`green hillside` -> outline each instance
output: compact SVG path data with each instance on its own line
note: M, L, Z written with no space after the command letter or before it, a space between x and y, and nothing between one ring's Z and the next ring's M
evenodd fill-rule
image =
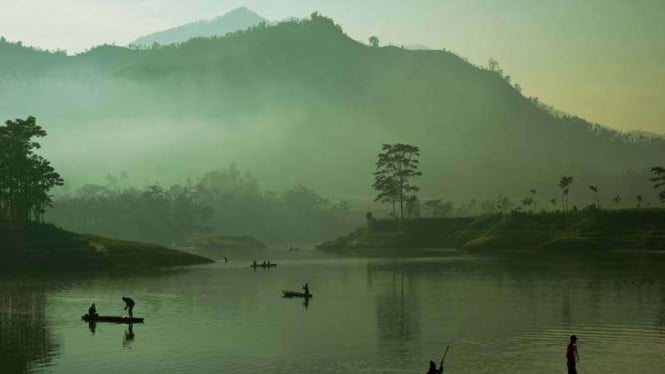
M447 51L415 51L394 47L370 47L351 39L329 19L315 15L311 20L287 22L274 26L260 26L223 37L192 40L183 44L140 51L106 45L73 57L31 50L6 43L0 44L0 117L7 118L34 114L50 127L49 156L67 180L83 182L125 170L136 183L179 181L233 160L253 173L271 189L301 182L331 197L368 202L375 157L381 143L400 142L415 144L422 148L423 196L441 196L453 200L494 198L500 193L517 197L534 187L550 198L558 193L556 184L562 175L574 175L577 181L571 191L571 202L588 201L587 184L596 183L606 195L651 193L646 170L665 159L665 140L622 134L577 118L556 116L533 100L525 97L497 73L475 66Z

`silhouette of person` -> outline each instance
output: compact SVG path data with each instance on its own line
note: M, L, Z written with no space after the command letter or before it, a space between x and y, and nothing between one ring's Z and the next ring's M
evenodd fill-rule
M128 313L129 317L133 317L133 309L135 305L135 301L130 298L125 296L123 296L122 299L125 303L125 308L123 309L128 311Z
M308 283L305 283L303 287L302 287L304 291L305 296L306 295L310 295L310 291L309 288Z
M577 374L576 365L579 361L579 356L576 345L577 339L576 335L570 335L570 341L567 347L566 353L566 357L568 372L568 374Z
M227 263L228 263L228 258L226 257L224 257L224 262Z
M96 311L96 306L94 303L89 307L88 312L88 317L93 318L94 318L98 317L97 310Z
M442 374L444 369L442 363L438 370L434 361L430 361L429 364L429 368L426 374Z

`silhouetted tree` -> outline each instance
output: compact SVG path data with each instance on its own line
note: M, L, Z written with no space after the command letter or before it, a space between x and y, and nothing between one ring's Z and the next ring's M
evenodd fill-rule
M534 200L532 197L528 196L521 200L521 202L525 209L529 209L530 208L533 212L533 208Z
M421 211L421 204L419 199L414 195L412 195L407 198L406 204L406 208L407 216L410 218L416 218L420 217Z
M569 188L572 183L573 183L574 179L572 176L566 176L562 177L559 183L559 187L561 188L562 192L561 202L563 211L567 211L568 209L568 202Z
M654 188L659 189L665 186L665 168L661 167L652 167L651 170L653 176L650 181L654 182ZM658 194L660 201L665 204L665 189L662 189Z
M619 195L617 195L612 199L613 201L616 205L616 206L620 206L618 205L620 204L622 199L621 198Z
M637 203L637 207L638 209L641 208L641 205L643 201L643 196L641 195L637 195L636 198Z
M373 47L379 47L380 42L378 37L374 36L371 36L369 39L369 44Z
M537 202L536 198L537 190L535 189L531 189L530 191L531 197L533 200L533 210L536 211L537 209Z
M380 192L374 201L387 202L394 204L398 201L400 209L400 218L404 219L404 205L408 198L420 189L416 186L411 184L411 180L423 174L417 170L419 162L417 158L420 154L419 147L406 144L396 143L398 144L384 144L382 148L382 152L378 154L377 170L374 174L375 178L373 188Z
M42 221L45 208L51 204L51 197L49 193L53 187L63 185L64 181L45 158L35 154L35 150L42 146L32 138L46 137L46 131L36 124L36 118L31 116L24 120L6 121L4 126L0 126L0 219L6 219L16 221L26 221L33 220Z
M493 72L495 72L501 76L503 74L503 70L501 69L497 60L493 58L490 58L488 62L488 69Z
M593 184L592 184L588 186L590 190L594 193L594 198L596 207L599 208L600 208L600 206L598 196L598 186Z
M556 209L557 203L558 202L556 197L555 197L551 199L550 198L550 202Z

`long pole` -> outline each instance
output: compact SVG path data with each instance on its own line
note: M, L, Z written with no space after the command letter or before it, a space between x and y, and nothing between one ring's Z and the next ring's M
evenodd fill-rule
M441 363L440 361L440 366L443 366L443 364L447 356L450 346L450 343L446 348L446 349L442 358Z

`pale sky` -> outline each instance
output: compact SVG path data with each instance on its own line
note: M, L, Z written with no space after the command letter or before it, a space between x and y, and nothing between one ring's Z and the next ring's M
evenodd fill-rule
M323 0L0 0L0 34L9 40L49 49L67 49L71 54L102 43L126 44L143 35L192 21L212 18L243 5L271 20L306 16L314 11L333 18L352 37L363 41L375 34L383 41L399 45L424 44L433 48L445 48L467 58L473 63L485 65L489 58L497 58L506 73L522 86L526 95L539 97L542 101L559 109L611 127L626 130L640 129L665 134L665 7L665 0Z

